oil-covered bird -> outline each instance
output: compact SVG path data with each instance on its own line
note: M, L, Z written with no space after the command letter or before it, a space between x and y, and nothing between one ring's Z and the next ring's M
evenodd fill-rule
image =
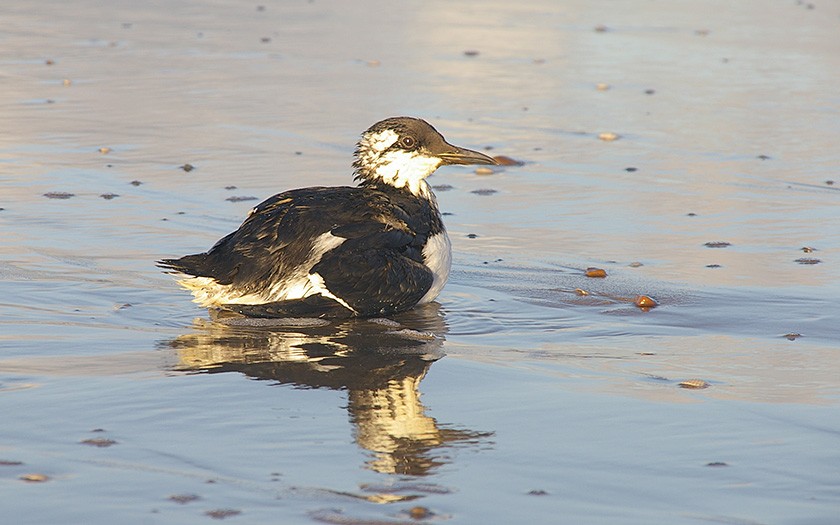
M317 316L322 317L367 317L394 314L434 300L450 276L451 246L433 193L425 179L443 165L496 164L495 159L481 153L449 144L435 128L420 118L396 117L379 121L363 133L355 151L354 175L359 184L354 187L315 187L291 190L275 195L253 208L241 226L203 253L158 261L159 266L180 277L179 284L193 293L195 302L205 307L216 307L255 317Z

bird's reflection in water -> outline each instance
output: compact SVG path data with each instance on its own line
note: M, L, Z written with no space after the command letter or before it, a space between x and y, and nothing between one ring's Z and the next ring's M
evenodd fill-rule
M214 373L236 371L253 378L301 387L346 390L348 394L348 410L358 444L372 453L367 467L380 473L420 476L427 475L446 462L447 453L440 450L457 444L477 444L492 434L445 427L427 414L420 398L419 385L431 365L443 356L442 347L446 326L435 302L388 319L328 321L312 319L264 320L217 316L210 322L197 320L195 331L167 343L177 351L178 361L177 369Z

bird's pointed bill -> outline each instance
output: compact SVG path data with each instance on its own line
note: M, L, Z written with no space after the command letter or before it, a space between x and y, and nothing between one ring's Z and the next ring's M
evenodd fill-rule
M455 146L449 145L451 149L447 151L438 154L437 156L443 160L443 164L448 165L474 165L478 164L493 165L498 165L497 161L491 157L482 153L472 150Z

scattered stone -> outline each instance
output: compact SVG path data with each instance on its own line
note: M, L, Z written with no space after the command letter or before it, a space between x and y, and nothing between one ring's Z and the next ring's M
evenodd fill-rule
M421 506L416 506L409 509L408 513L411 518L416 520L420 520L428 518L434 515L428 508Z
M464 50L464 55L470 57L474 57L479 55L480 54L478 50L466 50L465 52Z
M262 42L260 43L269 43L271 42L271 38L269 37L262 37L260 41Z
M605 32L609 31L609 28L607 26L603 25L598 25L594 27L594 30L597 32Z
M26 474L19 477L20 480L27 482L34 483L38 483L45 482L50 480L49 476L43 474L39 474L35 473L36 474Z
M19 466L23 465L23 462L19 461L9 460L0 460L0 466Z
M800 258L793 261L795 262L802 265L814 265L818 264L822 262L820 259L814 258Z
M107 154L111 152L112 151L111 148L107 147L101 147L97 150L102 154Z
M103 193L105 194L100 194L100 197L106 200L111 200L119 196L118 194L110 193Z
M233 185L229 185L224 187L225 190L233 190L237 189L237 186Z
M632 268L637 268L643 266L643 263L636 261L629 263L629 265L628 266Z
M695 34L699 36L708 36L710 32L710 30L708 29L697 29L699 30L695 30Z
M95 438L91 439L87 439L80 442L82 444L83 444L100 448L106 448L114 445L118 443L117 441L111 439L103 438Z
M500 155L492 157L499 165L504 166L521 166L525 164L525 162L511 158L511 157L503 155Z
M474 233L469 233L468 235L467 233L467 238L474 239L478 237L478 235Z
M224 200L231 202L240 202L245 201L256 200L259 198L252 196L232 196L227 198Z
M637 168L635 167L627 167L626 166L625 171L630 172L636 172L637 170Z
M534 489L536 490L532 490L527 493L528 495L537 496L543 496L548 495L548 492L544 490L538 489Z
M604 278L608 275L604 269L594 267L590 267L585 270L585 276L592 278Z
M762 160L767 160L771 159L771 157L767 155L763 154L757 156L757 159Z
M435 185L431 187L436 191L443 192L452 190L454 187L448 184L441 184L439 185Z
M704 389L709 387L710 385L709 383L701 379L691 379L682 381L677 385L681 388L692 389Z
M816 248L805 246L807 247L802 247L801 250L802 251L805 253L811 253L817 250Z
M579 296L586 296L590 295L588 291L578 288L577 288L573 291Z
M704 246L710 248L725 248L731 246L731 243L724 241L711 241L713 242L708 242L704 243Z
M788 333L783 336L783 337L791 341L793 341L801 337L803 337L803 335L799 333Z
M710 462L705 465L708 467L725 467L730 466L725 462Z
M196 168L192 165L188 163L185 163L185 164L179 167L181 169L186 172L189 172L195 169Z
M75 194L66 192L48 192L42 195L50 199L67 199L71 198L75 196Z
M595 87L597 91L606 91L610 89L611 87L609 84L605 83L597 83Z
M169 500L179 504L185 504L196 501L201 499L199 495L193 494L176 494L168 497Z
M619 139L621 137L617 134L612 132L601 132L603 133L599 133L598 138L603 141L614 141Z
M704 267L714 269L721 268L722 268L722 265L718 264L709 264Z
M53 59L46 59L45 62L46 65L51 66L49 65L54 65L55 63Z
M366 64L369 67L377 67L381 65L381 61L376 59L372 59L367 61Z
M647 89L643 92L647 95L651 95L655 94L656 91L653 89Z
M833 180L826 180L825 183L826 185L830 186L834 185L835 181Z
M69 79L66 78L62 80L62 84L63 86L68 87L72 85L72 81Z
M653 298L646 295L638 295L634 300L635 305L641 308L653 308L659 305Z
M143 184L144 183L138 180L134 180L129 183L134 186L139 186Z
M214 510L206 511L205 514L211 518L220 520L223 519L241 514L241 511L233 509L216 509Z
M479 167L474 170L475 175L492 175L494 172L494 170L490 168L484 167Z
M692 217L696 217L697 215L698 214L694 212L690 212L686 214L687 216Z
M477 189L472 191L471 192L471 193L482 196L487 196L492 195L498 192L498 190L492 189Z

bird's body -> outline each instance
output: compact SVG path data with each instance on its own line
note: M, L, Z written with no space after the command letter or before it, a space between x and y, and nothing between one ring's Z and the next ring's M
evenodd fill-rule
M493 159L480 153L449 145L435 129L420 119L401 117L380 121L364 133L356 149L355 176L361 183L355 187L316 187L292 190L278 194L257 205L239 228L216 243L208 252L158 262L168 271L182 275L180 284L193 292L196 302L206 307L220 307L253 316L278 317L305 315L328 316L370 316L391 314L434 300L447 280L451 261L450 244L434 195L425 180L442 164L494 164Z

